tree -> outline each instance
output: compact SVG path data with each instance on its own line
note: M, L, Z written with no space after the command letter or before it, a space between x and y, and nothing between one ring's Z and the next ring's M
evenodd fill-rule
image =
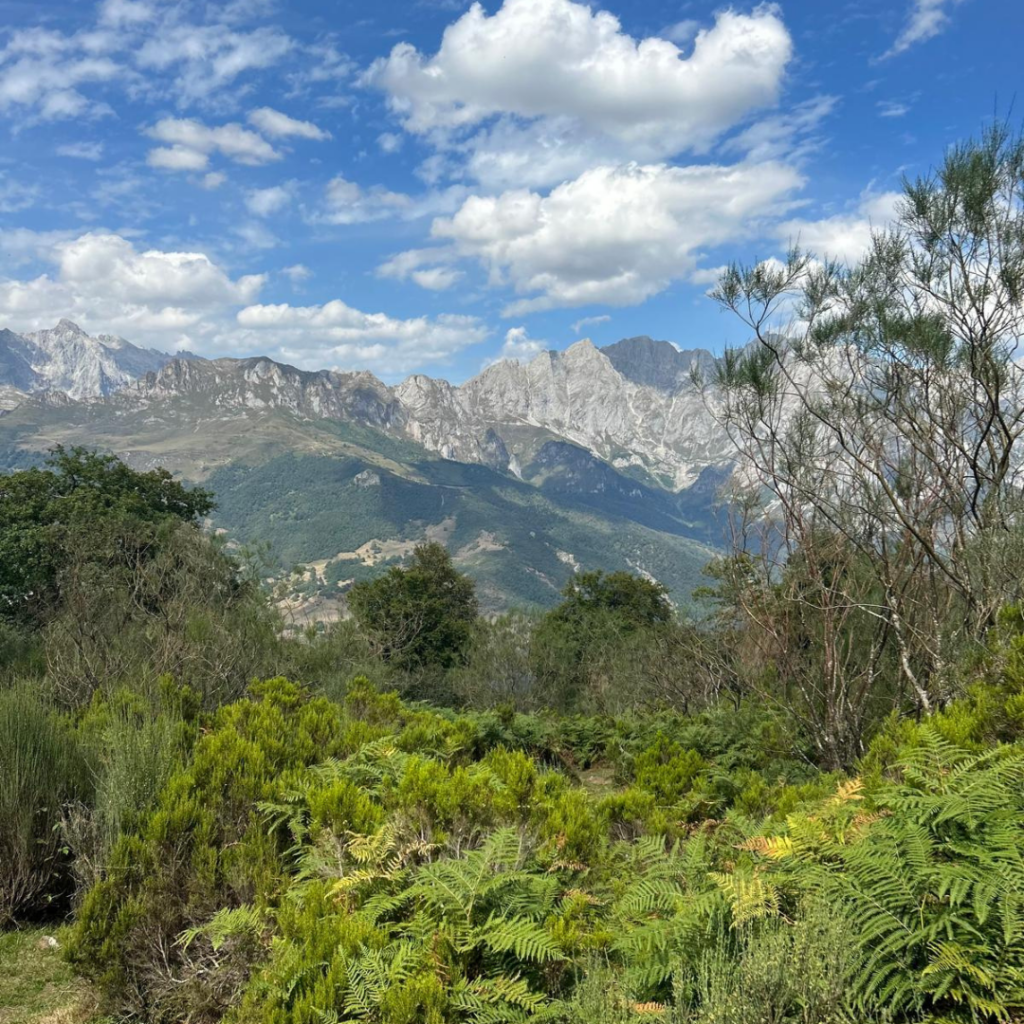
M478 610L473 580L457 571L447 550L436 541L416 547L409 567L394 566L375 580L356 583L348 595L349 608L378 655L396 667L404 669L448 669L462 662L469 647Z
M125 565L154 555L159 526L171 522L195 525L214 508L212 495L203 489L186 487L164 469L136 472L112 455L104 455L79 447L69 449L54 447L43 469L35 468L0 477L0 618L31 627L39 627L61 607L67 570L71 564Z
M900 680L923 713L951 696L950 666L963 647L980 641L1003 603L1017 596L1024 574L1020 440L1024 427L1024 372L1016 359L1024 322L1024 141L997 125L979 139L951 149L936 174L906 183L895 224L876 235L865 261L850 268L793 250L785 262L730 267L721 280L714 297L748 325L756 340L744 350L725 353L707 397L737 444L749 510L737 550L755 553L762 589L780 581L781 567L800 551L805 586L794 589L791 599L813 610L832 641L818 637L823 661L829 668L827 719L848 732L859 714L861 675L891 651ZM852 611L875 624L867 641L871 657L849 672L846 623ZM837 556L857 571L836 570Z
M619 666L625 644L634 650L654 632L667 626L672 620L673 612L663 584L621 571L606 574L600 570L573 576L562 590L563 601L542 617L534 633L531 649L531 662L548 704L574 709L586 695L604 708L613 697L612 690L621 683L612 668Z

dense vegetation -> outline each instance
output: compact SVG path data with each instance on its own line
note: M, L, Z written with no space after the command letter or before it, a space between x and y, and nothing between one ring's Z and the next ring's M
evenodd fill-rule
M844 1024L848 1022L1012 1022L1024 1016L1024 627L1018 436L1024 428L1024 394L1015 357L1024 307L1024 146L999 132L951 153L936 179L909 185L903 219L863 267L847 271L793 257L787 266L730 270L718 297L751 317L758 344L722 360L723 414L745 463L733 502L737 547L709 567L705 618L681 616L657 582L597 568L571 576L555 609L480 619L475 588L438 543L352 589L351 619L325 630L288 631L247 561L202 531L212 495L85 451L56 451L47 469L11 473L0 486L0 928L63 917L65 962L99 990L105 1014L149 1022L445 1024L632 1024L650 1018L681 1024ZM798 307L806 333L772 329L768 314ZM948 479L947 458L968 467L967 497ZM851 371L845 390L829 374L841 355ZM939 387L945 399L934 410L921 404Z

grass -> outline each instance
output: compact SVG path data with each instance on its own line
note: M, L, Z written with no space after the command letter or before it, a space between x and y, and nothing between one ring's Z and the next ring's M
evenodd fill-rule
M59 948L50 948L46 940L50 933L45 930L26 930L0 933L0 1024L101 1024L97 1012L98 999L88 984L77 977L63 959Z

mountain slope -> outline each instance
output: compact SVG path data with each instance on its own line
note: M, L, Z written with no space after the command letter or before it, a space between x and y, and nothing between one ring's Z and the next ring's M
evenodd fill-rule
M0 332L0 386L12 387L24 392L58 391L76 399L108 395L169 362L174 357L154 350L140 348L123 339L107 335L92 337L71 321L61 320L55 328L22 335L6 330Z
M685 600L720 536L712 510L717 486L730 471L728 442L690 380L691 364L710 365L712 356L644 338L628 339L603 351L584 341L561 353L548 352L527 364L500 363L460 386L418 375L390 388L367 372L305 371L266 359L170 359L131 382L123 377L163 358L114 339L93 339L63 321L54 331L5 339L12 369L25 388L12 390L0 415L0 469L32 464L52 444L84 444L116 452L139 469L160 465L215 489L220 505L214 522L236 542L270 541L278 573L298 562L314 566L307 583L322 596L407 554L415 543L431 536L446 541L460 564L478 578L485 606L493 611L511 604L550 604L573 571L580 568L625 569L650 574ZM51 382L67 382L69 374L88 395L79 400ZM49 377L40 384L38 351L50 352ZM121 359L115 379L102 363L112 353Z

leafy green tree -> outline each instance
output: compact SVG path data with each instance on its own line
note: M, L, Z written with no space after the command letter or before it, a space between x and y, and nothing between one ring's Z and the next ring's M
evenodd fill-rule
M611 679L626 644L635 650L637 644L668 626L674 615L665 589L660 583L622 571L610 573L591 571L574 576L563 589L563 601L542 617L534 633L530 654L534 671L550 705L571 709L588 700L606 707L610 696L608 691L621 681Z
M61 607L68 567L74 563L125 564L149 558L155 551L159 526L169 522L196 524L214 508L212 495L203 489L184 486L163 469L138 473L116 458L79 447L68 449L54 447L44 469L35 468L0 477L0 618L36 628Z
M626 632L667 623L672 619L672 610L667 598L667 590L661 583L623 571L605 573L599 570L580 574L571 578L562 591L563 600L551 613L551 619L569 624L577 624L596 613L607 612L614 615Z
M470 645L478 608L473 580L457 571L447 550L440 543L432 542L417 547L408 567L395 566L373 581L357 583L349 593L349 607L378 654L387 662L404 669L448 669L462 662Z

